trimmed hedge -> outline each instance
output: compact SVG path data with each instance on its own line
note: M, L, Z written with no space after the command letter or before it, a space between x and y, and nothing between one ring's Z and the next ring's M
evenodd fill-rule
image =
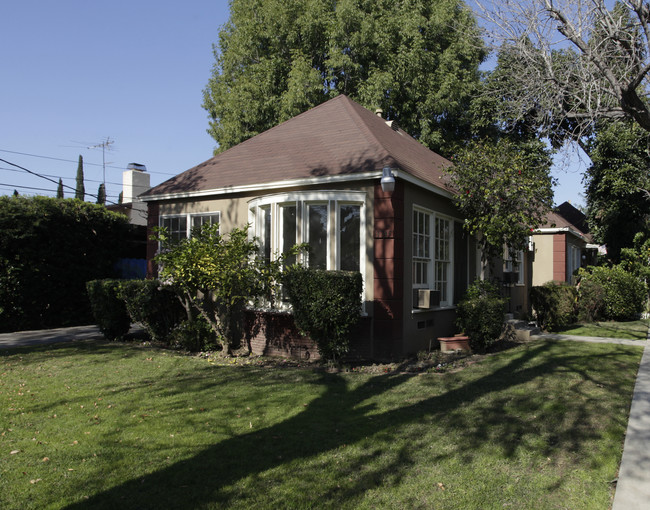
M91 309L98 327L104 336L109 340L120 340L129 332L131 321L124 302L119 296L120 284L120 280L105 279L103 280L95 280L87 282L86 286Z
M179 301L175 291L168 286L164 286L157 280L125 280L120 283L118 291L118 297L123 300L131 320L142 324L150 336L152 340L160 342L169 342L169 336L173 329L186 318L185 310Z
M501 297L497 286L490 282L482 280L477 280L469 286L464 297L457 305L457 325L470 339L470 345L472 349L481 352L485 350L500 338L503 328L506 299Z
M643 310L647 300L648 292L646 284L638 277L624 270L620 265L611 267L597 266L599 267L590 266L587 270L581 269L580 273L581 279L581 285L587 281L595 282L604 289L604 314L606 319L622 321L635 319Z
M362 302L362 278L360 273L352 272L318 270L301 267L293 267L284 274L283 279L284 288L293 307L294 319L297 327L302 333L310 336L317 344L321 357L328 359L336 359L345 355L349 350L350 334L360 318Z
M577 285L578 298L576 308L577 318L579 322L594 322L599 320L604 316L605 310L605 290L599 283L590 279L582 278Z
M93 319L86 292L86 281L116 277L113 268L116 260L129 249L133 230L125 216L110 212L103 206L74 199L58 199L46 197L0 197L0 306L0 332L61 327L93 323Z
M576 319L575 308L577 296L577 290L572 286L566 283L548 282L543 285L532 287L530 292L531 304L535 312L539 327L545 330L553 331L567 326L575 322Z

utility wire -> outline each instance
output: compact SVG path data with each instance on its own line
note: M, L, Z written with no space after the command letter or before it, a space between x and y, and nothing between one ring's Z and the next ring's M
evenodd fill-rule
M72 177L67 177L49 174L42 174L43 176L50 177L58 179L60 178L63 180L71 179L69 180L75 179ZM21 170L11 168L1 167L0 166L0 170L3 170L15 172L20 172ZM84 176L84 182L97 183L103 183L99 180L87 179ZM145 190L150 189L150 186L138 185L133 185L134 188L141 188ZM109 182L107 180L106 184L118 186L123 186L123 183Z
M44 179L53 183L58 186L59 182L55 180L23 167L14 163L12 163L4 159L0 158L0 162L2 162L20 169L31 174ZM76 189L68 185L62 184L62 187L70 189L76 193ZM84 194L96 199L99 197L95 194L89 193L84 193ZM110 203L114 205L118 205L114 202Z
M4 152L14 154L39 158L73 163L77 163L77 160L72 160L54 157L21 152L2 149L0 149L0 152ZM177 174L169 173L152 171L148 171L147 173L154 174L166 175L173 176ZM94 163L89 163L84 160L84 165L99 166L103 166L102 164ZM106 165L106 167L111 168L122 170L125 170L125 168L116 166Z

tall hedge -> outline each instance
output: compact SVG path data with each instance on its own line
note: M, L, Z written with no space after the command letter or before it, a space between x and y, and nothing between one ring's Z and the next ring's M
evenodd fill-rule
M551 281L541 286L532 287L530 292L531 304L535 312L538 324L542 329L552 331L565 327L576 321L576 308L577 290L572 286L565 283L559 283Z
M89 281L113 276L113 266L131 232L126 217L109 211L101 205L87 203L76 199L60 199L45 197L19 197L0 197L0 331L10 331L83 324L93 322L85 285Z
M648 293L646 283L637 276L627 271L620 265L610 267L601 266L588 268L580 271L581 279L581 285L587 281L595 282L601 286L604 292L604 314L607 319L620 321L633 320L642 312L646 304Z
M283 284L293 309L295 324L304 334L308 334L317 344L321 357L328 359L336 359L345 355L349 350L350 334L360 318L362 302L362 278L360 273L352 272L318 270L300 267L294 267L285 274Z

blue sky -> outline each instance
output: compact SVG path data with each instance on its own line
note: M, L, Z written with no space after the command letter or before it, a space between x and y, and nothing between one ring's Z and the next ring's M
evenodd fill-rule
M107 2L67 0L56 2L41 0L21 0L1 3L0 14L3 24L0 36L0 158L57 181L60 176L65 184L74 188L78 156L83 155L86 193L95 194L103 179L102 150L87 148L109 140L114 142L105 153L108 202L116 202L121 188L122 172L130 162L145 164L154 185L211 157L216 143L207 133L208 115L201 107L203 90L207 84L214 61L212 45L217 42L219 27L228 20L228 0L186 0L182 2L137 0ZM13 193L55 195L55 184L0 161L0 196ZM581 167L574 162L554 170L561 183L555 190L557 204L567 200L582 204ZM65 189L66 197L74 193Z

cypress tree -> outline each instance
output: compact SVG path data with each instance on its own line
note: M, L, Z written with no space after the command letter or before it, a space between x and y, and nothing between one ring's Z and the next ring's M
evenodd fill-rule
M63 185L62 180L63 179L59 178L56 197L59 199L63 199L64 197Z
M83 201L85 197L84 179L83 170L83 159L81 155L79 155L78 170L77 168L76 183L75 198L79 199Z
M97 204L104 205L105 205L106 199L105 186L102 182L99 186L97 194Z
M123 202L123 193L122 190L119 194L118 199L118 204L122 204Z

